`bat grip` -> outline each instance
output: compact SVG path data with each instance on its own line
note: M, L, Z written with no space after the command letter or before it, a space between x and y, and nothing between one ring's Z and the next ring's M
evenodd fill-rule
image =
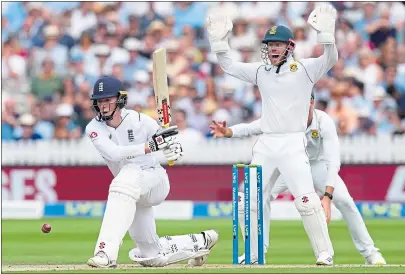
M173 166L175 163L175 161L171 160L169 160L168 163L169 166ZM164 128L168 128L169 126L169 124L167 124L162 127Z

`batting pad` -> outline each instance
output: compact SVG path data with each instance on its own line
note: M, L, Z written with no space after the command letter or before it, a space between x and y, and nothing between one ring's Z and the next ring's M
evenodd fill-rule
M315 193L311 193L297 197L294 201L295 205L302 218L303 224L306 232L310 240L314 253L317 259L321 252L326 252L332 256L334 255L332 244L329 236L328 231L325 214L320 201L319 196Z
M100 251L104 251L106 253L110 260L117 260L120 244L124 237L134 218L136 207L136 203L134 199L127 195L115 192L110 192L107 203L101 227L97 243L96 244L94 254Z

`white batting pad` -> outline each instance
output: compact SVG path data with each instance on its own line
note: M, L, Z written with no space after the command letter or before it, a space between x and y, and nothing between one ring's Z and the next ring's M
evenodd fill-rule
M315 192L297 197L294 201L296 207L302 218L304 227L307 234L309 238L316 257L317 259L321 252L326 252L332 256L334 255L332 244L329 236L328 231L325 214L318 196Z
M136 201L131 197L124 194L114 192L110 192L99 235L95 248L94 255L99 251L104 251L111 260L117 260L119 247L121 242L124 237L134 218L136 207Z

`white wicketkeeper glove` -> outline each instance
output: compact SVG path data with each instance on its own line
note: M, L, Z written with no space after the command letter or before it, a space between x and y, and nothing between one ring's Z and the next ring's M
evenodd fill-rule
M174 143L163 149L163 151L164 155L168 161L176 161L183 157L183 150L181 144L175 139Z
M314 9L309 16L307 21L318 33L317 42L321 44L335 44L335 23L337 16L337 12L335 8L331 5L327 4L322 4Z
M211 51L214 53L226 52L230 49L227 41L227 37L228 33L232 30L233 24L230 17L220 13L220 11L216 11L208 15L205 21L209 39L211 46Z

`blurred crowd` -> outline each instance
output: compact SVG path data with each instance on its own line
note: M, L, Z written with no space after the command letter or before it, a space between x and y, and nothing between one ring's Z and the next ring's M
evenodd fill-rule
M85 2L2 2L2 140L29 139L66 139L81 138L87 123L95 116L89 98L94 82L102 75L111 75L121 80L128 91L128 109L134 109L156 118L152 78L151 54L157 48L166 47L167 54L171 106L174 125L178 125L183 136L196 141L210 137L208 126L211 120L227 121L228 125L253 121L261 116L260 94L257 87L224 74L210 50L204 27L205 16L211 9L220 8L232 17L234 26L229 41L234 59L243 62L261 61L261 39L272 25L281 24L291 27L296 41L295 59L321 56L324 48L316 43L316 32L307 26L306 19L315 6L314 2ZM405 129L405 2L332 2L338 11L336 38L339 54L339 61L329 73L315 85L316 107L329 113L336 123L339 135L380 134L403 134Z

